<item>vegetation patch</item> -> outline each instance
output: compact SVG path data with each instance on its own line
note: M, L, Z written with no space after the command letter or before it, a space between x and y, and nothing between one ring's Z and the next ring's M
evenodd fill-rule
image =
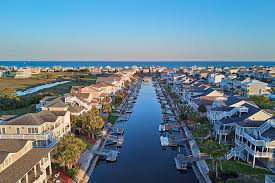
M275 106L275 101L272 101L267 98L269 97L263 96L250 96L249 100L250 100L254 101L257 106L262 109L273 109Z
M30 105L25 107L23 107L10 110L0 110L0 116L3 115L17 115L19 116L27 113L31 113L35 112L35 105L33 104Z
M108 118L108 122L112 124L116 124L115 123L118 118L117 116L109 115Z

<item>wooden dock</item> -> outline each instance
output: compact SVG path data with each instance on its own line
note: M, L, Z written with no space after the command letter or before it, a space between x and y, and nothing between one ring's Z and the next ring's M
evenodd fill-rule
M118 157L119 151L115 150L110 150L106 149L100 150L101 149L96 149L92 151L91 152L91 153L102 156L105 156L107 161L116 161L117 157Z
M179 155L178 153L177 157L174 158L175 164L176 164L176 168L179 170L186 170L187 168L187 162L183 161L178 155Z

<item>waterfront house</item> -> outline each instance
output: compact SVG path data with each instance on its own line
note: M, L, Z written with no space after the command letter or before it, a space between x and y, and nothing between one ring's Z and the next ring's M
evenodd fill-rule
M270 93L271 89L268 85L267 83L259 81L260 80L250 80L252 81L244 82L241 84L241 88L243 92L243 96L248 97L248 96L257 95L257 96L264 95L268 95Z
M220 100L218 99L217 101L213 102L212 108L207 112L207 116L209 120L213 125L213 129L215 134L215 138L220 140L218 141L221 142L222 140L225 142L227 141L227 137L230 133L235 131L236 124L241 123L244 121L249 122L247 121L257 122L261 121L265 121L271 118L272 116L273 115L261 109L254 105L239 99L236 97L229 97L225 99L227 100Z
M57 143L63 136L67 134L71 131L70 118L70 112L66 111L41 111L37 113L29 113L10 120L5 121L0 124L0 139L26 139L33 140L33 145L36 147L51 147Z
M0 183L45 183L52 174L50 151L51 153L52 148L33 148L31 140L0 139Z
M41 100L39 106L41 106L41 110L54 111L69 111L71 115L79 115L90 110L91 109L93 105L90 101L92 101L92 98L90 93L68 93L61 97L46 97L46 101L47 101L45 104L45 98Z
M266 121L241 121L236 124L234 143L235 141L235 147L231 149L227 156L227 160L234 157L235 158L241 159L248 162L251 160L254 168L257 159L263 166L270 168L275 168L275 122L274 118Z

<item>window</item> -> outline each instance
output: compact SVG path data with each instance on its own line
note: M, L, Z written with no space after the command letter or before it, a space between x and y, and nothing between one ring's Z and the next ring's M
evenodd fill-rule
M38 128L28 128L28 133L31 134L37 134L38 132Z
M5 128L2 128L2 131L0 128L0 134L6 134Z
M20 128L17 128L16 131L17 134L20 134Z

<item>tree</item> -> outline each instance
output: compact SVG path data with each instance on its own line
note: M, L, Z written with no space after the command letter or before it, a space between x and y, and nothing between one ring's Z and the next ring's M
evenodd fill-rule
M110 104L103 104L102 109L103 112L106 113L110 113L108 114L112 113L112 105Z
M75 131L80 128L81 128L82 123L83 119L83 116L81 115L77 116L71 115L70 120L71 124L71 128L72 128L74 135L75 133Z
M98 108L93 107L91 110L83 115L82 128L88 135L90 139L90 137L91 133L94 139L94 134L96 133L103 128L104 124L104 121L102 117L98 115L100 114L99 113L97 109Z
M124 83L124 87L127 89L129 89L130 85L130 81L126 80Z
M198 107L198 111L202 113L205 113L207 110L206 105L202 104Z
M62 167L69 169L74 168L72 167L76 165L78 159L79 159L81 153L86 149L86 145L81 139L77 138L73 135L67 135L58 143L54 150L53 156L60 162Z
M112 113L112 108L111 101L112 101L110 96L106 96L106 98L105 96L101 102L102 106L102 111L105 113L110 113L108 114Z
M196 122L198 121L199 116L197 112L197 111L194 110L191 106L187 105L183 105L180 110L180 112L179 116L180 120L184 120Z
M16 90L12 88L2 88L4 89L0 89L0 97L2 98L11 99L18 98L16 94Z
M258 107L264 109L270 108L271 110L274 106L275 108L275 103L273 103L267 98L269 97L263 96L250 96L250 98L249 99L255 102Z
M220 144L216 141L212 140L205 140L203 144L202 145L202 150L205 154L206 153L212 157L213 159L212 158L213 169L215 169L216 174L216 178L218 178L218 161L219 159L220 167L222 167L221 159L228 151L228 146L225 144Z
M20 99L16 94L16 90L12 88L2 88L4 89L0 89L0 109L2 110L17 109L15 108L20 107L21 103L20 104Z
M198 124L193 133L194 136L203 140L209 137L211 133L211 128L212 130L210 123L198 123Z

